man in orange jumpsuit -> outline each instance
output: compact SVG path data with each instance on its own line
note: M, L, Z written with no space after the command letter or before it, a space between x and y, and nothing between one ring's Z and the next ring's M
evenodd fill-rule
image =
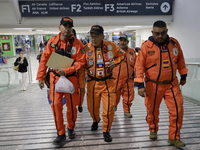
M70 139L76 138L75 137L74 129L77 116L77 111L76 107L79 103L77 70L81 68L81 66L85 64L85 55L82 43L78 40L72 37L71 33L73 25L73 21L71 18L67 17L63 17L60 22L60 26L58 27L60 31L61 32L57 35L52 37L48 42L47 46L46 46L42 56L41 59L37 75L37 80L39 80L39 85L41 89L44 87L44 76L46 72L47 69L46 64L52 52L55 52L61 55L74 59L74 60L73 64L69 67L62 69L55 69L51 70L50 75L50 91L49 95L51 103L52 111L53 111L55 124L57 131L58 136L57 137L53 142L53 144L59 144L66 139L65 131L65 127L64 123L62 109L63 111L63 105L62 101L63 95L65 96L67 109L67 119L68 135ZM59 93L55 91L55 85L59 78L62 75L67 77L73 84L75 88L75 92L73 94L65 93Z
M150 139L157 139L158 126L159 118L159 107L163 97L169 110L169 129L168 136L169 138L167 142L178 147L186 146L180 139L180 131L182 126L183 116L183 99L182 94L180 90L179 84L183 86L186 82L186 78L188 70L185 65L184 56L178 41L173 38L168 36L167 32L168 30L164 21L159 20L154 23L152 32L153 36L149 37L148 41L144 42L138 55L135 67L135 74L136 76L134 80L138 87L138 95L145 97L145 103L147 110L147 115L146 119L149 126L150 134ZM180 84L176 76L177 68L181 76ZM145 81L146 88L144 88L143 78ZM144 74L145 72L145 80L144 78Z
M114 78L115 76L116 90L116 106L114 107L114 111L118 110L117 109L117 106L120 100L120 99L121 94L123 98L123 102L124 116L131 119L132 115L130 112L130 108L132 104L132 102L134 98L134 88L132 76L134 72L134 68L136 59L136 55L134 50L128 47L128 44L129 42L127 38L127 35L123 34L124 35L120 35L119 40L119 44L120 48L124 50L126 53L126 58L121 64L114 68L113 72Z
M112 138L109 133L113 120L114 116L114 112L113 108L116 104L115 84L113 74L112 76L112 71L115 66L123 61L125 52L112 42L108 41L104 41L104 32L103 27L97 25L92 26L90 31L91 43L88 43L85 47L86 61L85 69L80 69L81 73L80 77L82 78L80 81L81 88L86 87L84 86L85 74L85 70L86 68L87 74L87 100L88 110L90 114L93 119L93 123L90 130L94 131L98 129L98 124L100 120L99 112L101 99L102 97L103 111L102 115L103 119L103 127L102 125L103 130L104 142L111 142Z

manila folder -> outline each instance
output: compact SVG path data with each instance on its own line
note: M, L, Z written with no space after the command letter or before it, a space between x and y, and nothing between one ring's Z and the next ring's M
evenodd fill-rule
M71 66L74 60L68 57L64 56L61 55L54 52L52 52L51 56L50 56L48 61L46 65L47 66L54 69L62 68L66 68Z

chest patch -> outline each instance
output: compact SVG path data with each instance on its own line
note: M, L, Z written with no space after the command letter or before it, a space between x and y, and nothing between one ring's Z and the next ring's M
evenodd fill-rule
M113 53L112 52L108 52L108 58L112 59L113 57Z
M163 68L169 68L169 60L163 60Z
M130 56L130 61L133 62L133 56Z
M110 45L108 45L108 50L112 50L112 46Z
M71 49L72 54L76 54L76 47L72 47L72 51Z
M88 56L91 56L92 55L92 51L90 50L88 51L87 52Z
M151 56L155 55L155 51L153 49L152 51L148 51L148 55Z
M103 59L97 59L97 63L100 64L104 63L103 62Z
M93 60L89 60L88 63L91 67L94 63Z

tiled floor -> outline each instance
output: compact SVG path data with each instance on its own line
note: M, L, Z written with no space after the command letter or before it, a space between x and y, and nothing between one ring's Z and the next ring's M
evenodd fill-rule
M101 128L102 124L101 120L98 131L90 131L90 127L92 123L92 120L87 110L86 101L84 102L83 109L83 113L78 113L78 116L75 129L76 137L73 141L67 138L62 148L58 148L53 145L52 142L57 135L55 130L54 121L51 109L46 98L46 89L40 90L36 82L28 85L27 91L22 92L17 88L11 89L1 93L0 96L0 150L13 150L36 149L44 149L51 150L49 149L70 150L100 150L113 149L117 150L124 149L149 150L178 150L178 148L171 146L167 143L168 135L168 110L163 101L160 108L160 119L158 137L156 141L149 140L149 135L148 126L145 120L146 114L144 103L144 99L140 97L136 94L135 99L131 108L131 113L133 114L133 118L124 118L121 102L120 104L114 118L111 133L113 140L111 143L104 142ZM184 107L184 119L181 134L182 140L188 145L181 149L188 150L200 150L200 105L185 100ZM66 107L63 112L66 113ZM65 125L66 123L66 117L65 119Z

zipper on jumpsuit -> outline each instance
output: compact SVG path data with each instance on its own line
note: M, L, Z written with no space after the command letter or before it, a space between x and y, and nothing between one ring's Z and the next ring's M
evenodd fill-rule
M154 64L146 69L147 70L157 65L157 63Z
M157 83L156 84L156 88L154 102L153 114L153 118L154 116L153 122L155 126L155 131L156 133L156 128L155 119L154 110L155 112L156 99L158 87L158 83ZM161 71L162 61L162 57L161 48L162 47L158 46L160 51L159 50L160 54L160 66L159 73L157 78L157 82L158 82L158 81L160 77Z

